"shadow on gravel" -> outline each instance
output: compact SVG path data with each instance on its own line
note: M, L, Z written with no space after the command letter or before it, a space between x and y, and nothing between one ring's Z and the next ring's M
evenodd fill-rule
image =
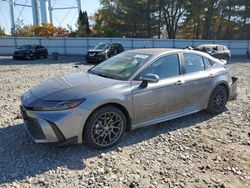
M234 56L230 59L229 64L233 64L246 63L250 63L250 57L242 56Z
M64 167L75 170L83 170L86 166L83 160L100 155L102 153L107 153L116 150L117 147L127 147L158 136L161 134L167 134L175 130L196 125L196 124L212 118L212 116L205 112L199 112L199 113L187 116L155 125L140 129L127 133L119 145L105 150L96 150L83 146L77 146L58 148L48 147L34 143L26 134L22 124L15 125L0 129L0 184L5 183L10 183L14 181L23 180L28 177L38 175L58 167Z

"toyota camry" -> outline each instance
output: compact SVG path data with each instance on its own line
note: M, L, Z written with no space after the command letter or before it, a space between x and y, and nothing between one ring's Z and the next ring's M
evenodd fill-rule
M230 77L228 71L224 65L218 60L205 53L191 50L171 49L139 49L124 52L107 60L85 72L72 73L63 75L43 82L29 90L21 97L21 110L25 129L35 142L60 146L63 145L84 143L92 147L99 149L110 147L118 143L126 131L132 130L198 112L205 109L209 112L215 114L223 112L227 101L236 96L236 88L237 78Z

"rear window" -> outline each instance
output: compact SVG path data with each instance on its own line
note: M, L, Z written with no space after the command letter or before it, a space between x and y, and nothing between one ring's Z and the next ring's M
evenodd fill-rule
M205 68L206 69L210 68L213 64L209 59L203 57L204 64Z
M184 53L183 56L184 54L185 69L186 73L191 73L205 70L205 66L204 65L202 56L196 55L197 54L192 54Z

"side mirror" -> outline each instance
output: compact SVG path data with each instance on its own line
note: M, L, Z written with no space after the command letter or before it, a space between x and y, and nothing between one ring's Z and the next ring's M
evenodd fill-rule
M141 80L143 81L157 83L159 80L159 76L155 74L147 74L144 76L142 76Z
M145 88L145 86L146 88L149 82L153 83L157 83L159 80L159 76L155 74L146 74L144 77L143 75L141 79L142 81L142 82L140 86L141 87Z

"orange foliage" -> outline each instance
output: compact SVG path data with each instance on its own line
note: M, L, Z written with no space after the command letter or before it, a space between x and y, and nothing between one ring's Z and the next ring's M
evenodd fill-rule
M67 37L68 35L69 34L67 29L60 27L53 26L53 25L48 23L46 24L45 24L41 26L37 25L38 26L34 26L34 32L35 36L48 37L46 38L57 37Z

